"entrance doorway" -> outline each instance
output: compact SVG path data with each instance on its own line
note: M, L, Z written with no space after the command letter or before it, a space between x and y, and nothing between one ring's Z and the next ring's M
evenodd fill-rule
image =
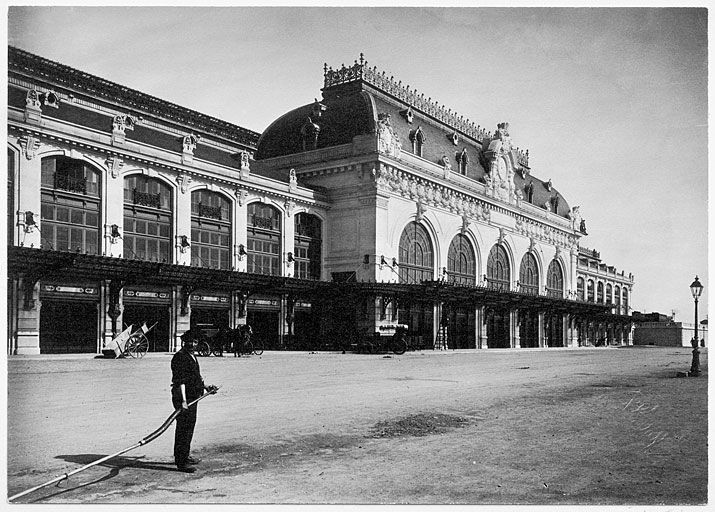
M278 311L253 311L249 310L247 313L247 324L252 328L253 334L252 338L254 343L262 343L264 348L268 350L273 350L280 349L280 336L279 325L280 315Z
M98 314L97 307L95 303L58 301L43 299L40 315L40 353L45 354L78 353L96 353L98 349Z
M497 310L488 310L487 315L487 326L488 348L510 348L509 323L509 310L495 309Z
M463 349L476 347L476 315L474 308L462 307L453 307L449 310L448 321L448 349Z
M520 318L520 326L519 330L520 340L520 347L525 348L534 348L539 346L538 333L538 313L526 310L522 310L519 314Z
M546 342L548 347L560 347L564 346L563 335L563 316L560 314L552 314L546 315L545 320L546 324L545 326Z
M408 302L404 304L399 302L398 315L399 323L408 325L408 336L410 345L418 349L434 349L434 318L433 303L427 303Z
M145 321L149 327L157 323L147 334L149 345L149 351L154 352L169 352L170 330L170 313L169 306L163 305L125 304L123 312L123 322L126 326L133 324L135 329L139 327Z

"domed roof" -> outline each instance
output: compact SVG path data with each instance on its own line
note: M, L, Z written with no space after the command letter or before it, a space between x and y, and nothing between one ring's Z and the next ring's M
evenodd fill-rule
M360 90L339 95L329 96L290 111L276 120L264 131L259 140L255 159L260 160L299 153L308 149L317 149L350 143L355 136L375 132L375 118L370 97L367 92ZM319 126L319 135L315 146L308 140L309 148L304 148L305 132L311 129L311 124Z

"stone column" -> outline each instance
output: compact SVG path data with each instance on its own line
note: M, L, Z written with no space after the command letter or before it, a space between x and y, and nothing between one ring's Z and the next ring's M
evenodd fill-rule
M542 311L538 311L538 327L537 331L538 335L538 345L541 349L547 346L547 342L545 334L546 323L545 320L545 313Z
M32 279L25 276L20 281L19 285L17 327L17 344L15 354L22 355L40 354L40 317L41 303L39 299L40 284Z
M295 203L291 200L286 200L285 205L285 213L282 232L283 242L283 275L287 277L295 277L295 220L294 216L295 212ZM284 317L285 310L280 315Z

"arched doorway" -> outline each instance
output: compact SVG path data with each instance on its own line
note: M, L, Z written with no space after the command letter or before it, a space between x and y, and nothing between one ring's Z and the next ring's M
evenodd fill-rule
M564 346L563 314L551 312L546 315L545 320L545 329L546 345L550 347ZM563 271L560 264L557 260L552 260L547 271L547 285L546 283L547 296L557 298L563 298L564 288Z
M434 279L434 254L433 247L426 229L417 222L411 222L405 227L400 238L399 247L399 278L401 283L416 284ZM409 336L416 338L411 340L414 346L432 347L434 340L433 320L434 322L433 304L429 302L406 301L401 303L398 313L399 323L407 324L409 329Z
M476 317L474 304L452 303L448 305L445 304L447 315L447 338L448 348L476 348ZM455 284L472 285L476 284L476 260L475 253L468 238L461 234L457 234L451 242L448 253L448 281Z
M532 309L521 309L519 313L519 326L520 346L523 348L539 347L539 311ZM533 254L529 252L523 256L520 266L519 279L519 292L532 295L538 295L539 291L539 276L537 263Z
M510 348L510 336L509 329L510 317L508 308L498 307L489 307L486 311L487 335L489 348ZM492 289L504 291L509 291L510 287L510 267L507 253L502 245L498 244L491 249L487 262L487 286Z

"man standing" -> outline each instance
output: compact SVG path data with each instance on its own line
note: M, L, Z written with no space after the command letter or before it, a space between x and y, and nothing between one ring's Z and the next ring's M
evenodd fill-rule
M189 407L189 403L203 395L205 391L215 393L217 389L215 386L206 386L201 376L198 362L194 353L197 342L190 330L181 335L182 349L174 355L171 362L172 376L172 402L175 409L182 409L176 420L174 451L175 462L179 471L190 473L196 472L194 466L201 461L190 456L190 448L197 416L197 403Z

